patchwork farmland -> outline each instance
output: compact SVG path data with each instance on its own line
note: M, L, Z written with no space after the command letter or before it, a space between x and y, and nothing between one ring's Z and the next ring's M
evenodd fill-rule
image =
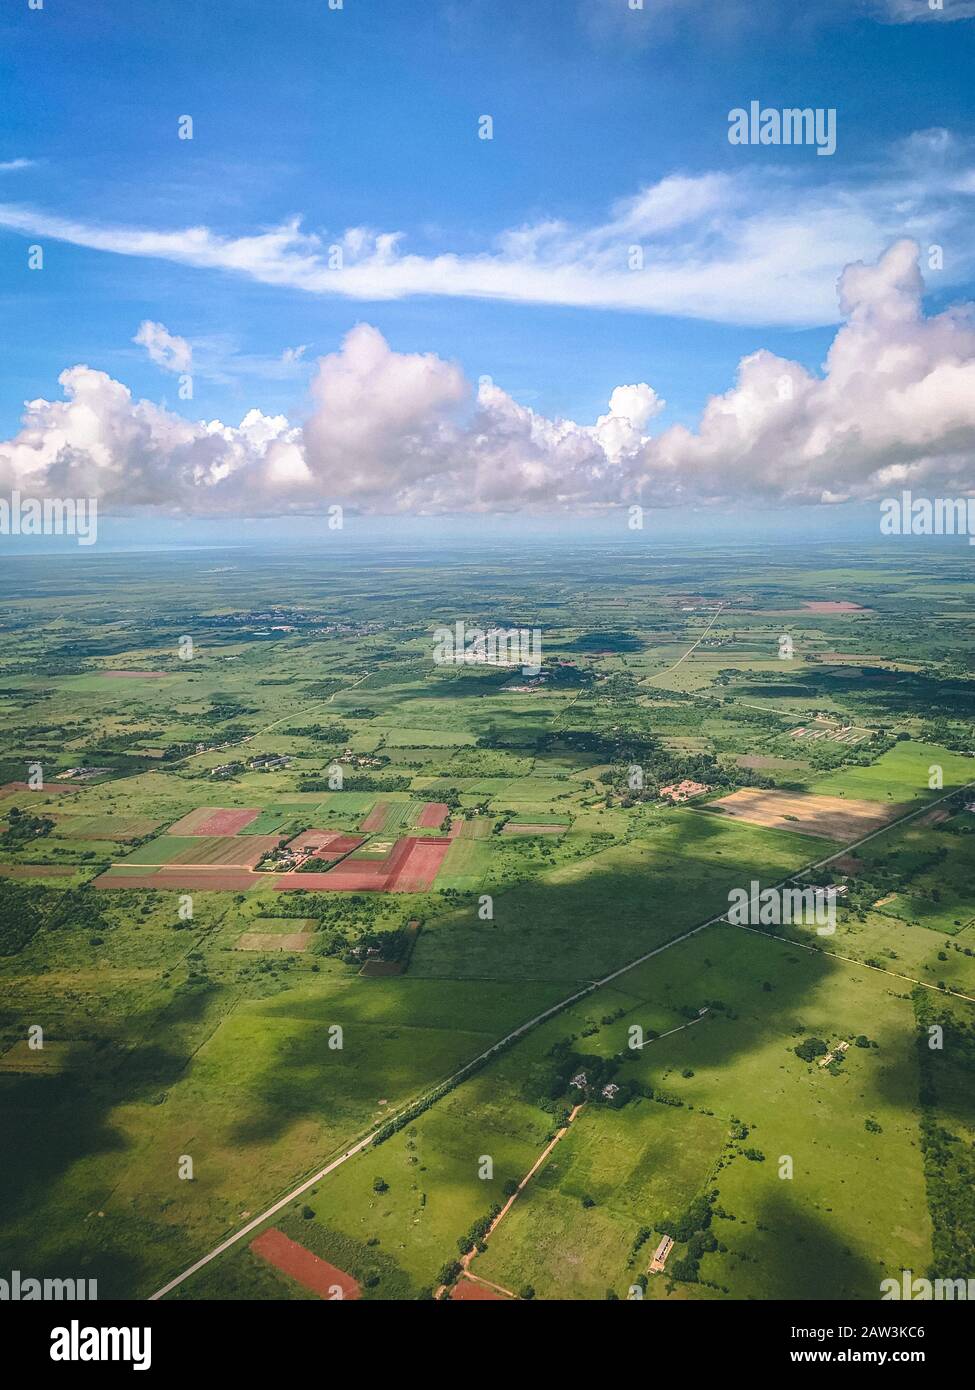
M224 627L222 610L244 611L217 569L194 573L215 614L196 666L139 648L35 684L48 721L71 724L71 750L38 732L14 693L27 678L3 673L13 744L0 811L1 1160L12 1177L0 1199L0 1237L18 1269L86 1262L105 1297L325 1299L336 1285L372 1299L626 1299L635 1285L647 1300L874 1298L878 1269L965 1259L967 1230L945 1216L966 1201L965 1145L975 1141L975 1101L963 1046L953 1044L950 1078L915 1045L932 1025L964 1039L975 1007L974 777L963 728L936 710L944 681L933 664L873 680L860 664L808 661L787 676L763 648L793 612L823 653L897 650L896 634L859 589L860 608L807 609L805 601L835 601L823 575L790 592L756 564L746 604L736 606L739 560L714 571L728 611L676 589L668 570L622 585L614 566L606 598L537 581L553 623L544 699L491 668L443 669L428 661L419 625L430 596L406 586L386 618L398 642L364 631L321 636L296 623L273 643ZM732 891L755 883L835 886L836 930L825 938L803 922L742 928L721 921ZM864 743L791 739L789 731L832 709L838 726L871 731ZM935 1172L930 1157L931 1126L956 1136L957 1165ZM192 1151L202 1177L191 1185L174 1181L172 1155ZM455 1267L510 1198L519 1193L466 1271ZM708 790L674 806L658 792L687 779ZM186 581L163 565L144 604ZM797 1176L787 1191L774 1170L778 1154L793 1154ZM355 610L355 568L329 579ZM106 678L103 669L164 670L166 679ZM40 1019L50 1045L35 1055L25 1040ZM27 751L45 767L43 786L27 784ZM35 655L64 638L40 624ZM79 766L111 770L81 781L59 775ZM661 1269L649 1269L664 1238L673 1240ZM297 576L289 603L312 603ZM927 585L947 604L951 583ZM342 789L328 771L344 757Z
M451 842L447 837L405 835L393 840L370 834L352 835L337 830L309 827L288 838L247 833L264 813L258 807L244 810L204 807L188 812L162 834L148 840L93 880L93 888L154 888L167 891L211 887L220 891L389 892L424 892L432 889ZM447 806L404 802L392 809L382 802L363 821L397 825L426 820L427 829L439 826L447 816ZM299 861L300 868L278 867L281 860ZM269 868L257 868L270 859Z

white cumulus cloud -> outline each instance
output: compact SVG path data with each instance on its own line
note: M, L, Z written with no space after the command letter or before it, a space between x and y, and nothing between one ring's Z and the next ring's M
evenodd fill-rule
M176 513L262 515L318 510L333 502L376 514L607 508L637 501L652 507L737 501L818 503L881 497L898 489L971 491L975 428L975 325L969 305L925 317L918 245L901 239L874 262L848 265L839 282L840 325L820 373L763 349L741 360L734 385L706 403L696 427L656 427L666 405L647 382L619 385L594 424L548 417L516 401L486 377L475 391L459 365L429 353L396 353L376 328L362 323L350 330L339 350L318 360L311 384L309 413L301 425L251 409L237 425L189 420L149 402L133 400L127 387L100 371L76 365L60 375L65 400L28 402L21 432L0 446L0 487L37 494L97 496L108 507L154 506Z
M145 348L151 360L165 370L177 373L184 373L190 371L192 364L192 349L187 340L179 336L171 334L164 324L145 319L140 325L133 339L135 343Z

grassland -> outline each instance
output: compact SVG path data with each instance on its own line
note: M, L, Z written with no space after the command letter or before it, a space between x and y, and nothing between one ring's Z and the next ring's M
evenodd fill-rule
M3 779L23 782L27 761L41 760L47 789L13 791L0 801L0 1155L0 1239L13 1267L98 1277L102 1296L146 1296L364 1135L380 1137L277 1215L280 1229L356 1277L367 1300L427 1296L470 1235L532 1167L580 1097L558 1068L569 1054L628 1083L621 1103L592 1094L472 1264L472 1272L518 1294L585 1300L629 1296L660 1235L707 1202L710 1221L678 1241L666 1273L648 1279L647 1298L873 1298L883 1273L967 1258L964 1233L950 1223L969 1169L936 1161L944 1128L970 1143L975 1103L967 1042L975 999L973 856L970 635L957 618L968 577L952 560L864 561L835 550L786 570L756 553L645 560L561 552L525 589L499 564L402 567L390 598L378 598L369 564L247 557L95 557L81 577L64 562L7 568L0 645ZM157 865L254 865L262 850L312 827L368 836L348 863L384 862L402 835L437 835L417 824L426 801L447 804L457 832L430 889L413 893L315 891L276 893L258 877L246 892L129 887ZM513 605L544 629L546 682L534 692L509 691L510 671L436 667L429 658L431 628L462 613L483 626ZM734 887L775 884L827 859L811 876L845 886L833 935L713 926ZM772 828L697 809L743 788L867 803L898 820L847 851L853 834L805 834L787 817ZM308 1293L252 1255L245 1240L179 1287L176 1297L306 1298ZM198 808L259 809L256 819L227 836L167 833ZM825 711L870 735L857 745L790 740L789 730ZM578 998L440 1093L440 1083L570 995ZM940 1072L917 1041L943 1012L958 1043ZM852 1041L843 1061L822 1069L794 1052L805 1037ZM668 806L658 788L687 776L712 788L698 806ZM58 792L58 775L73 766L108 767L108 775ZM365 962L401 959L404 975L360 974ZM822 613L806 603L848 599L862 608ZM180 662L177 637L193 631L198 657ZM291 759L268 772L250 764L263 752ZM161 679L112 678L120 670L162 671ZM390 1116L410 1104L410 1121L387 1135ZM329 788L329 769L344 757L342 790ZM793 661L777 657L782 632L794 637ZM110 867L116 891L90 889ZM265 636L270 601L283 629ZM26 1045L39 1023L46 1047ZM634 1023L649 1041L630 1047Z

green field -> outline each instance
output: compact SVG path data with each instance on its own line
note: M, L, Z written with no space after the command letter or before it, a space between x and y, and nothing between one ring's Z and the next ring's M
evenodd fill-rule
M23 781L25 764L109 766L109 776L64 794L17 791L0 802L0 1241L12 1267L98 1278L101 1297L146 1297L362 1138L368 1146L282 1208L273 1224L358 1279L368 1300L429 1297L478 1225L512 1193L583 1098L585 1103L471 1267L518 1297L585 1301L630 1296L665 1229L682 1231L664 1274L647 1277L648 1299L872 1299L889 1271L973 1267L970 1144L975 1131L975 817L968 810L974 649L957 617L967 599L968 571L934 553L895 572L884 555L815 547L786 567L757 550L595 556L562 546L528 577L490 559L397 567L382 592L367 561L317 553L299 565L256 549L231 570L221 552L92 556L81 573L63 561L19 560L0 637L3 780ZM155 864L228 864L308 827L354 833L380 803L384 819L352 860L383 858L416 825L424 801L444 802L461 822L430 892L275 892L260 875L246 892L125 889ZM705 783L712 799L749 786L889 803L913 813L844 853L848 845L663 804L659 788L687 778ZM459 608L473 619L514 608L542 615L545 693L509 691L510 670L434 664L428 634ZM716 924L734 889L776 885L808 869L806 882L842 885L833 933L790 924L758 930ZM310 1298L240 1243L179 1285L174 1298ZM239 836L172 836L164 830L199 807L261 808ZM871 735L860 745L793 741L789 730L826 710ZM850 1047L825 1067L794 1052L807 1040ZM621 1094L571 1086L568 1065L620 1085ZM854 593L862 611L822 614L803 605ZM288 754L288 766L263 773L246 766L258 752ZM726 606L695 655L674 668L722 601ZM106 678L110 670L166 670L158 682ZM182 633L195 633L199 656L183 664L174 653ZM783 630L802 648L793 666L776 657ZM558 834L503 834L504 826L559 826ZM342 756L344 790L328 790L329 767ZM927 1055L930 1027L944 1028L945 1051ZM270 938L292 935L305 949L270 950ZM246 934L268 937L264 950L235 950ZM115 892L89 888L110 866ZM47 1048L26 1046L39 1023ZM269 602L283 630L267 634ZM322 592L342 617L322 616Z

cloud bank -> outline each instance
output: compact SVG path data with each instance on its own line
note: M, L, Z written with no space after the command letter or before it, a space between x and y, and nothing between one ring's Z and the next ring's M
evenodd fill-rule
M592 424L549 418L517 402L488 379L475 392L459 365L432 354L399 353L368 323L352 328L338 351L317 360L309 414L300 425L250 409L238 426L186 419L148 401L134 401L125 385L85 365L70 367L59 378L66 399L29 401L19 435L0 445L0 487L34 495L97 496L104 508L156 507L172 513L249 516L312 512L335 503L374 514L603 509L637 503L652 507L718 503L816 503L875 498L902 488L969 490L975 429L975 325L968 305L925 317L918 245L901 239L872 264L854 262L839 278L839 306L843 317L820 375L763 349L741 360L734 385L708 401L695 430L677 424L650 432L666 405L647 382L617 386L604 413Z

